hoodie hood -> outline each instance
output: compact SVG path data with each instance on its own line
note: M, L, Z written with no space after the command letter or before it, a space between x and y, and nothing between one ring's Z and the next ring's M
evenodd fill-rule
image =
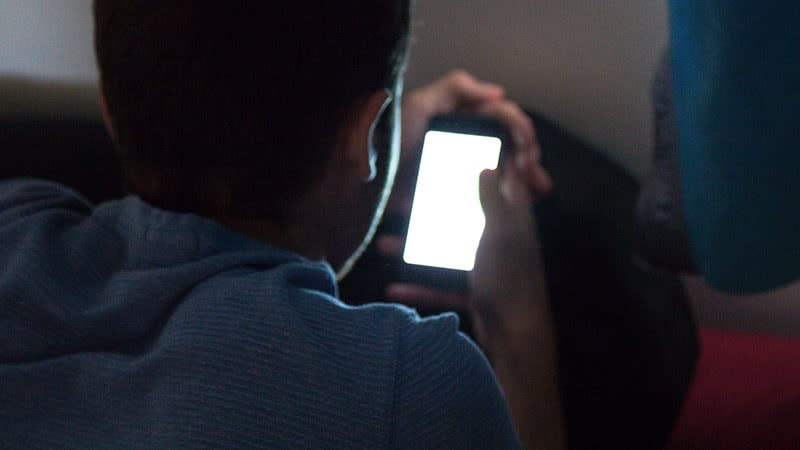
M217 274L234 270L244 273L260 272L267 279L283 278L287 282L337 297L336 281L332 270L326 263L312 263L293 253L273 248L235 233L213 221L190 214L179 214L155 209L135 197L107 203L93 209L75 195L66 195L63 190L36 208L7 208L0 212L0 332L0 364L28 363L75 353L128 351L146 343L153 332L169 320L171 313L188 294L214 279ZM16 187L25 195L32 187ZM0 196L9 191L0 184ZM226 296L220 291L220 302Z

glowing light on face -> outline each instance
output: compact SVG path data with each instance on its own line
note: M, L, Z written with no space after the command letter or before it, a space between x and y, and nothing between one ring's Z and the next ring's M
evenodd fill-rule
M483 170L497 168L502 146L501 140L495 137L471 135L437 131L430 131L426 134L403 260L409 264L468 271L473 269L478 245L485 226L485 217L481 207L479 195L479 177Z

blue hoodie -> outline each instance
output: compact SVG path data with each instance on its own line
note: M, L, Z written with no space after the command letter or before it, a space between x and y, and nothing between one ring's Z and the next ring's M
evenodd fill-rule
M488 364L473 343L457 331L457 319L453 314L422 320L410 309L385 304L351 308L338 301L335 279L330 267L241 236L216 223L200 217L157 210L133 196L94 207L70 189L41 180L0 181L0 446L7 448L178 448L229 447L254 448L516 448L520 446L500 391Z

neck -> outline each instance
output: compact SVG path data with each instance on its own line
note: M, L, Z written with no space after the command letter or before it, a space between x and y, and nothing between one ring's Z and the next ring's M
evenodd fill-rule
M306 228L296 225L292 222L280 223L269 220L247 220L226 218L228 219L218 219L222 224L235 231L248 237L276 247L291 251L311 260L316 261L325 259L325 246L323 241L324 233L318 232L312 232Z

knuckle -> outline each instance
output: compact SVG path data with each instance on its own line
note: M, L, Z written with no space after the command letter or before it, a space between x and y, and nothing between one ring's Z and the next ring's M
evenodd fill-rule
M515 123L521 123L521 110L519 110L515 103L509 100L504 100L497 106L498 110L506 119Z
M449 79L454 86L459 87L464 87L468 85L472 81L472 77L466 70L462 69L456 69L451 71L447 78Z
M529 117L519 105L515 102L508 100L506 103L506 107L508 110L509 114L515 117L523 124L528 128L532 128L532 123Z

